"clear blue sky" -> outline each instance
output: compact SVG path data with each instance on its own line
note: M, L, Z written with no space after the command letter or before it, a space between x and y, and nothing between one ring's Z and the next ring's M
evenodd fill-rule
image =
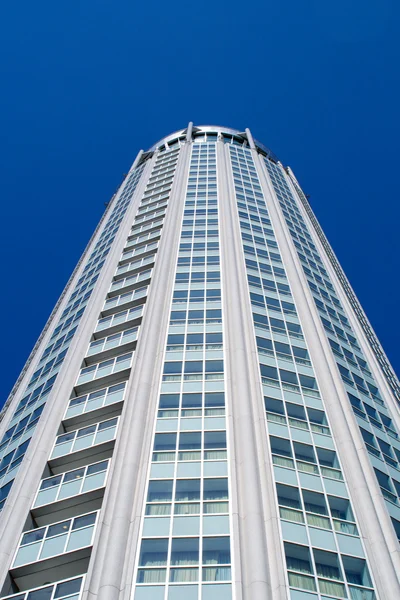
M205 0L196 3L180 0L169 2L139 2L132 0L75 0L64 2L23 0L3 3L0 16L1 128L1 276L3 287L1 302L3 346L1 400L7 395L108 201L140 148L147 148L164 135L184 127L191 120L198 124L219 124L241 129L248 128L292 168L311 199L312 205L395 368L400 371L398 300L399 290L399 194L397 185L400 93L399 1L393 0L255 0L248 2Z

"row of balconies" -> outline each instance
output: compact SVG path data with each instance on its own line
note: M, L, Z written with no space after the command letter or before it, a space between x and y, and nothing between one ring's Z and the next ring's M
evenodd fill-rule
M154 261L155 238L161 233L143 224L141 230L150 229L147 246L142 236L128 242L128 246L138 243L133 255L140 255L140 259L118 267L75 385L50 454L19 543L11 564L9 576L1 592L16 600L61 600L66 597L78 600L87 569L123 405L125 390L131 367ZM122 261L130 257L131 249L122 256Z
M84 576L79 576L71 579L67 579L56 582L56 583L33 589L8 596L3 600L78 600L78 599L83 588Z
M137 340L138 326L93 342L89 346L87 358L103 356L108 352L119 351L120 355L82 368L74 389L75 397L71 398L62 421L59 433L51 450L45 470L16 552L11 564L8 578L3 590L3 595L19 589L18 594L12 597L25 600L60 598L62 581L67 578L74 578L63 584L64 593L71 585L78 596L83 576L87 570L98 516L101 505L121 414L126 384L133 357L133 346ZM131 352L121 354L129 345ZM47 582L57 582L51 585Z
M85 427L76 428L77 423L67 418L62 424L62 429L75 428L57 436L46 466L43 478L35 495L27 522L11 564L8 581L3 589L3 595L15 590L23 591L38 587L46 586L46 598L52 595L45 584L84 574L87 570L99 512L101 505L118 427L119 414L111 418L97 421ZM111 410L120 414L122 406L121 396L117 393L109 395L109 389L101 396L102 408L94 408L85 414L93 413L92 418L103 410ZM117 400L112 404L107 404L107 398ZM82 405L88 407L88 399ZM37 595L42 597L37 589Z
M11 565L8 580L3 589L3 595L15 590L31 590L12 597L27 600L61 598L61 581L71 576L78 595L83 576L87 569L98 516L101 505L117 432L132 356L131 352L129 360L122 355L124 381L112 384L113 371L97 380L108 381L109 385L71 398L64 414L59 433L51 450L43 476L33 501L30 513ZM81 389L82 385L78 378L79 385L75 387L75 391ZM102 363L96 363L96 373ZM72 586L69 581L62 589ZM117 365L118 356L112 363ZM57 583L47 585L48 581Z

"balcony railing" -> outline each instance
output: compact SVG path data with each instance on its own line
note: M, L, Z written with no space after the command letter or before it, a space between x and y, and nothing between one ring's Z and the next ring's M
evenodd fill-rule
M39 507L84 494L105 486L105 483L110 460L105 460L58 475L43 479L41 483L33 504L33 509Z
M98 512L93 512L47 526L29 531L23 534L17 551L12 564L12 569L74 551L90 546L92 543Z
M140 223L147 223L156 218L163 218L165 217L166 209L166 205L162 208L158 208L155 210L150 211L146 214L142 214L137 216L135 219L134 225L136 225Z
M63 421L67 420L77 416L97 410L107 406L110 406L123 400L126 386L126 382L122 383L105 388L71 399L68 406Z
M115 327L129 321L132 321L141 317L143 313L143 306L138 306L140 307L135 307L128 310L122 311L112 315L99 319L97 326L95 331L98 332L110 328Z
M163 225L163 220L164 219L160 218L153 221L151 221L147 224L140 226L136 226L132 227L131 231L131 235L133 235L146 231L155 227L158 227Z
M110 293L115 291L119 289L134 285L151 277L152 269L146 269L146 270L127 277L125 279L121 279L113 282L110 288Z
M128 344L137 340L138 331L139 327L134 327L107 337L98 339L90 343L86 356L88 357L121 346Z
M115 439L119 418L116 417L111 419L67 433L58 436L50 456L50 460L54 459L96 446Z
M116 275L120 275L127 272L132 271L138 270L145 266L154 262L154 256L152 253L151 255L125 264L117 268Z
M137 301L140 298L147 295L148 288L149 287L145 286L120 295L109 298L106 301L103 308L103 313L111 309L128 303Z
M79 600L83 586L84 576L81 576L70 579L61 580L49 585L38 587L2 598L2 600Z
M131 352L121 356L100 362L82 369L77 379L76 386L82 385L83 384L121 371L130 367L132 362L133 353Z
M128 239L128 241L125 247L125 251L140 244L144 244L144 243L153 241L158 239L161 233L161 227L160 229L134 237L130 239Z

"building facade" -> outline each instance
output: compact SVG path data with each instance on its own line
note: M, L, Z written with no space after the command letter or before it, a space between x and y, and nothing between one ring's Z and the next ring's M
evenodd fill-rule
M141 151L109 205L30 356L3 410L0 426L0 598L19 600L335 600L394 600L400 597L400 451L399 382L291 170L247 131L191 125L161 140L147 152Z

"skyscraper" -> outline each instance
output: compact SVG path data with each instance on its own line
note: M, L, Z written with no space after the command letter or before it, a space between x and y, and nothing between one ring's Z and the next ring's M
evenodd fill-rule
M246 132L219 127L190 125L139 154L98 226L11 393L0 423L1 472L0 559L1 597L22 600L118 600L394 600L400 597L399 579L400 496L399 383L381 347L290 168L285 168L273 153Z

